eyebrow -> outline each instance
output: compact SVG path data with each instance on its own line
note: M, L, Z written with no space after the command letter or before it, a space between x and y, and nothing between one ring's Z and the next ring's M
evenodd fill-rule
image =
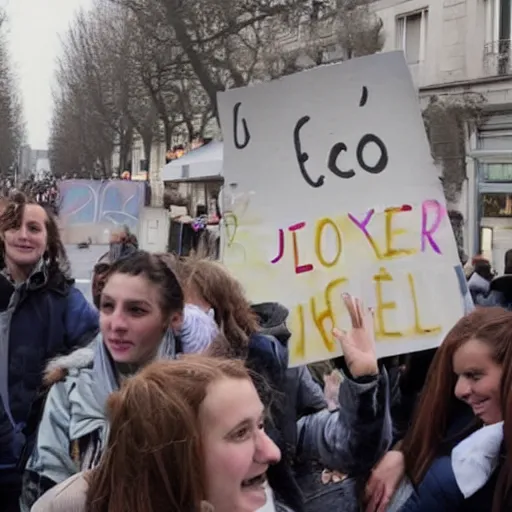
M244 425L253 423L253 418L249 417L242 420L234 427L230 430L230 433ZM257 422L263 421L266 419L267 415L267 409L263 409L260 415L258 418Z
M481 368L472 367L465 369L459 373L456 372L454 368L454 373L459 375L464 374L479 373L483 373L484 370Z
M129 305L134 306L132 305L144 306L150 308L152 307L151 303L145 300L141 299L142 300L134 299L130 299L123 302L127 303ZM108 295L104 294L103 296L103 300L116 301L114 298Z

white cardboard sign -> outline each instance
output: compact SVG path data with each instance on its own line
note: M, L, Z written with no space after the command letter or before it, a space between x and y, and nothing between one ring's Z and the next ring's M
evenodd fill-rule
M342 353L331 333L333 326L348 329L350 320L341 300L341 293L354 293L375 309L376 333L380 357L435 347L464 312L463 297L465 284L437 170L432 160L413 83L401 51L357 59L304 72L267 83L219 93L219 107L224 139L224 168L225 184L222 260L245 287L251 302L279 302L290 308L290 365L296 365L331 358Z

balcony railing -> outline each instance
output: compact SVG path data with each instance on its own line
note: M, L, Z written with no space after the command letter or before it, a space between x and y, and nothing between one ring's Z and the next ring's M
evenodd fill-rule
M511 53L512 44L512 40L498 40L485 44L484 49L484 72L486 76L490 76L507 75L512 73L512 51Z

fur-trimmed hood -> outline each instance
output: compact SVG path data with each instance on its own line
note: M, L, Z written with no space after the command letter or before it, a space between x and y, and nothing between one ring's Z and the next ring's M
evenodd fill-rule
M83 369L91 367L94 359L94 346L97 340L97 337L91 344L86 347L78 349L67 355L59 356L50 360L47 364L44 373L43 382L46 387L49 387L54 384L65 379L69 374L71 370L79 371Z

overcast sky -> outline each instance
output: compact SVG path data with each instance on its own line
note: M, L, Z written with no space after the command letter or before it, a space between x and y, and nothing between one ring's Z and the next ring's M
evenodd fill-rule
M65 32L77 9L82 6L88 7L92 4L92 0L0 0L0 4L7 8L9 21L8 34L12 58L20 81L21 91L23 96L25 117L27 123L28 141L33 149L46 149L48 137L52 106L51 88L56 64L56 60L60 53L60 47L59 36Z

